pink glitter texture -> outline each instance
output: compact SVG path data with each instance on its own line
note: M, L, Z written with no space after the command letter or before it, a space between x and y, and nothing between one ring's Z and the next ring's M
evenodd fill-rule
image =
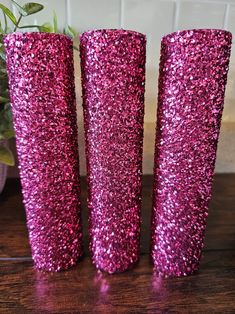
M146 41L145 36L139 33L125 30L96 30L84 33L81 37L81 58L84 116L85 122L86 150L88 177L88 191L90 248L93 262L97 268L111 273L125 271L138 261L139 250L141 193L142 159L144 105L145 59Z
M198 270L203 246L206 221L211 193L217 145L219 134L229 62L232 34L226 31L205 29L180 31L163 37L161 50L159 88L155 156L152 226L151 249L151 255L157 273L166 276L185 276L193 273Z
M77 260L82 254L82 236L80 216L80 193L76 114L72 40L63 35L43 33L14 33L5 37L9 83L13 113L22 188L33 259L37 268L52 271L57 271L66 269L75 264Z

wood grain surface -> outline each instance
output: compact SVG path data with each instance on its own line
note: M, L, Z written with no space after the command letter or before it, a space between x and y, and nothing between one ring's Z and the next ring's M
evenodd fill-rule
M15 179L8 179L6 187L0 198L0 313L125 313L235 313L235 174L220 174L215 176L212 199L210 206L205 243L200 272L192 276L174 279L163 279L155 276L149 261L149 241L152 183L152 176L144 176L143 183L142 220L141 254L140 261L136 267L122 274L110 275L97 271L91 263L88 254L86 190L86 178L81 178L85 255L76 266L67 271L56 273L47 273L34 270L31 258L19 180Z

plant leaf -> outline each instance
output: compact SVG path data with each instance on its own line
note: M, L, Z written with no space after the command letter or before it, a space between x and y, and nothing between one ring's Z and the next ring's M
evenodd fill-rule
M27 15L31 15L36 13L44 9L44 6L42 4L30 2L31 3L26 3L22 8L26 14Z
M49 23L44 23L43 25L39 26L39 30L42 32L53 33L53 26Z
M6 14L3 12L5 26L4 29L4 34L6 34L8 29L8 24Z
M16 28L21 29L26 29L37 28L39 31L41 26L39 25L27 25L25 26L19 26Z
M5 55L5 53L4 52L0 50L0 58L4 60L5 61L6 60Z
M1 20L0 22L0 33L2 34L4 31L2 27Z
M7 70L4 68L0 68L0 73L4 75L4 77L7 73Z
M15 163L13 154L12 153L10 150L11 149L6 148L5 146L1 145L0 148L0 162L10 166L14 166Z
M42 25L38 27L40 32L51 33L53 33L53 26L49 23L46 23L42 24Z
M15 135L15 133L13 129L9 129L5 130L2 134L3 139L6 139L7 140L14 137Z
M6 103L4 107L4 115L6 120L7 120L11 129L12 126L12 112L10 103ZM10 127L6 128L9 129L9 128Z
M78 47L77 47L74 45L73 44L73 49L77 51L79 51Z
M27 16L27 14L23 8L23 7L19 5L16 1L12 0L10 0L14 3L13 4L17 9L19 13L23 16Z
M8 15L8 18L12 21L14 25L16 25L17 21L15 16L14 15L7 7L0 3L0 8L7 17ZM6 29L6 26L5 27Z
M58 33L58 23L57 16L55 12L53 12L53 25L54 31L53 29L54 33Z
M71 26L67 25L66 26L64 29L64 34L71 38L72 39L76 37L77 35L77 33Z
M1 104L0 109L0 137L4 138L4 132L7 130L11 130L13 129L12 124L12 114L11 107L9 103L6 103L2 106Z
M0 103L9 103L9 99L5 97L0 96Z

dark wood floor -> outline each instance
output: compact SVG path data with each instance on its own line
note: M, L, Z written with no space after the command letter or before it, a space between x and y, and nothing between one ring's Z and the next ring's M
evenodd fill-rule
M222 174L215 177L213 196L210 206L206 237L206 243L199 273L192 276L175 279L161 279L154 276L148 257L149 243L149 231L151 204L152 176L145 176L143 181L143 200L142 213L143 223L141 245L141 256L139 264L132 270L121 274L109 275L96 271L91 264L87 251L84 258L77 265L66 272L56 273L44 273L35 270L31 259L19 181L10 178L3 193L0 197L0 313L110 313L235 313L235 174ZM87 219L85 181L82 177L82 193L84 232L85 236L84 242L87 249Z

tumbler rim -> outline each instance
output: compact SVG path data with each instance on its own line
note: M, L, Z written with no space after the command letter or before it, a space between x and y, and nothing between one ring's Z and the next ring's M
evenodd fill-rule
M4 35L4 39L10 38L13 37L13 38L18 36L19 35L23 37L26 36L45 35L45 37L55 37L66 38L72 42L72 39L68 36L64 34L58 33L39 32L33 31L35 32L15 32L9 33Z
M193 28L191 29L184 29L175 31L167 34L163 36L162 35L162 40L164 40L178 34L178 35L183 34L186 32L197 32L206 33L210 33L214 32L227 34L231 36L232 38L232 33L230 31L222 29L212 28Z
M80 39L82 39L84 35L98 33L103 31L104 32L121 32L119 33L124 32L137 36L144 37L142 38L146 39L146 34L144 34L140 32L133 30L126 29L122 28L97 28L94 29L88 30L79 35Z

